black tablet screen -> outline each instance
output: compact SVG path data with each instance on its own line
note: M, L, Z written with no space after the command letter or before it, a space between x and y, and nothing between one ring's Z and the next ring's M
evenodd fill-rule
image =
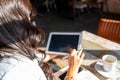
M69 52L71 48L75 48L77 51L78 45L79 40L78 42L79 38L79 35L59 35L53 34L51 37L51 38L48 51L62 52L67 53Z

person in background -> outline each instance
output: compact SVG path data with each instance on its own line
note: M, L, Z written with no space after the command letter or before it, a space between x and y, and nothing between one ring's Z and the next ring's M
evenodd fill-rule
M32 6L29 0L0 0L0 80L60 80L59 77L55 76L51 68L47 62L51 59L57 56L58 55L49 55L45 53L44 52L44 51L39 52L38 49L38 48L45 40L45 32L39 27L34 26L31 22L32 18L35 16L36 12L34 11ZM79 67L81 66L84 57L84 53L82 53L82 49L79 51L74 50L76 49L72 49L71 51L70 49L69 63L69 67L68 71L64 80L75 80L75 75L77 75Z

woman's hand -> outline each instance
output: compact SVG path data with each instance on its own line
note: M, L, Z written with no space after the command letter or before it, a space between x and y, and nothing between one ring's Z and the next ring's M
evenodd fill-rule
M45 53L45 54L45 58L44 58L43 62L47 62L52 59L60 55L54 54L48 54L44 52L46 51L45 50L39 49L36 50L40 53Z
M47 62L52 59L60 55L52 54L46 54L46 56L44 60L44 62Z
M76 49L72 49L70 52L69 59L68 60L69 68L66 76L74 76L78 74L79 67L81 66L84 56L85 56L83 52L82 54L82 49L79 51L74 50ZM69 78L68 80L70 80Z

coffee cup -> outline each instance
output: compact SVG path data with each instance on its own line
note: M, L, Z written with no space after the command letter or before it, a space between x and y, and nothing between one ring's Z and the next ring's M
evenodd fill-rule
M107 72L113 71L115 69L117 62L117 57L116 57L112 55L104 55L102 58L103 65L103 69Z

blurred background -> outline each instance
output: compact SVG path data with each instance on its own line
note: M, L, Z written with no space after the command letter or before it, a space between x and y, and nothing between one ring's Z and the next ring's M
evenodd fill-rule
M79 32L85 30L95 34L97 34L98 29L98 25L101 18L105 18L109 19L120 20L120 8L119 3L120 5L120 0L33 0L33 1L31 0L31 2L34 6L38 13L38 14L35 18L33 22L33 24L34 24L41 27L46 33L46 35L47 37L50 32Z

